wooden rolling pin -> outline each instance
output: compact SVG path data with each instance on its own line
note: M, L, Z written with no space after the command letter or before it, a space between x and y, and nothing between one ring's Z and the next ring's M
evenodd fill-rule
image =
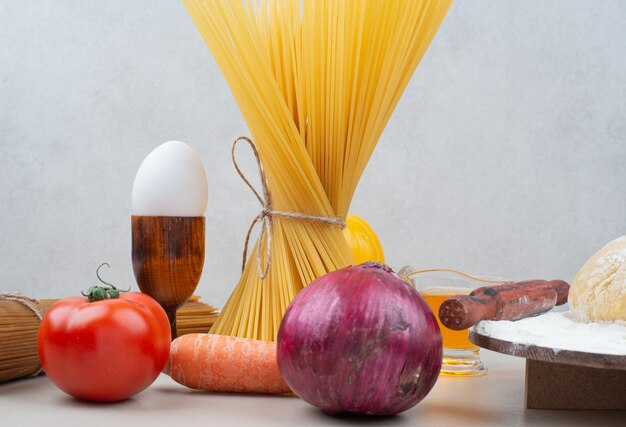
M439 318L443 325L450 329L457 330L467 329L482 320L517 320L539 314L548 311L556 305L561 305L566 302L569 290L569 284L561 280L529 280L520 282L510 282L499 285L478 288L468 295L451 296L442 303L439 310Z

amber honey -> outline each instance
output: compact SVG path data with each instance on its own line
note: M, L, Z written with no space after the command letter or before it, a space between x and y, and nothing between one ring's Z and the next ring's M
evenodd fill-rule
M467 295L474 289L485 283L497 279L473 277L453 270L417 270L410 266L406 266L400 271L404 271L404 277L409 278L410 282L420 293L433 312L441 330L443 345L443 357L440 375L460 377L475 377L484 375L488 372L480 358L480 348L469 341L468 330L455 331L443 326L438 317L440 307L444 300L453 295Z
M446 298L452 295L458 295L467 294L472 290L465 288L432 288L419 291L435 315L442 334L444 349L461 350L478 348L468 340L468 329L456 331L443 326L438 315L440 306Z

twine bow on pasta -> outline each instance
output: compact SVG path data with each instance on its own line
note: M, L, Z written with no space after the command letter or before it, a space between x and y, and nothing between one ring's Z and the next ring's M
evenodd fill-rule
M271 264L272 222L272 217L279 217L318 222L343 228L346 226L346 222L340 218L336 217L328 217L311 215L295 212L273 210L271 196L268 186L265 172L261 162L259 154L253 141L249 138L245 136L240 136L233 142L231 151L232 161L237 172L246 185L250 188L261 205L263 210L254 218L247 232L243 254L242 267L243 272L246 263L250 237L255 226L260 222L262 227L259 239L259 245L263 240L264 235L267 234L265 249L265 265L262 267L262 256L260 246L257 252L257 265L259 276L262 280L267 277ZM256 190L246 177L239 167L236 160L235 151L237 143L243 140L248 143L254 155L258 167L262 189L262 195Z
M26 296L18 292L12 292L0 291L0 300L14 301L19 303L23 305L32 311L41 322L43 315L38 305L39 304L39 300L35 298Z

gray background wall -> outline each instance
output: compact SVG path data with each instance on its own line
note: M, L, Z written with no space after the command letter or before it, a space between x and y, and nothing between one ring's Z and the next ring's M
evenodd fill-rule
M604 243L624 233L626 228L626 2L457 0L398 106L365 173L354 200L352 211L366 218L378 232L390 264L457 268L468 272L516 278L555 277L570 279L583 262ZM171 139L185 140L200 152L208 174L210 190L207 218L207 254L204 273L198 292L207 301L222 306L237 279L245 231L259 206L234 172L229 156L230 140L247 131L222 76L180 1L15 1L1 0L0 15L0 290L17 290L40 297L59 297L73 294L95 281L94 270L104 260L114 267L103 275L122 286L135 286L130 259L130 197L133 178L141 161L156 145Z

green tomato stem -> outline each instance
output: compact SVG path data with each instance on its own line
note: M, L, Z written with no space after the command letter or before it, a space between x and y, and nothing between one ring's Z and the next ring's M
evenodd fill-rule
M96 273L97 279L104 284L109 286L113 289L115 289L115 286L107 282L106 282L100 277L99 272L100 268L105 265L110 268L110 266L107 262L103 263L97 268Z
M95 285L90 287L84 292L81 291L81 294L89 299L90 303L91 302L108 299L114 299L119 298L120 292L127 292L131 289L123 290L117 289L114 285L104 281L100 276L99 273L100 268L105 265L110 268L110 265L107 263L103 263L96 269L96 275L99 280L106 286L99 286Z

